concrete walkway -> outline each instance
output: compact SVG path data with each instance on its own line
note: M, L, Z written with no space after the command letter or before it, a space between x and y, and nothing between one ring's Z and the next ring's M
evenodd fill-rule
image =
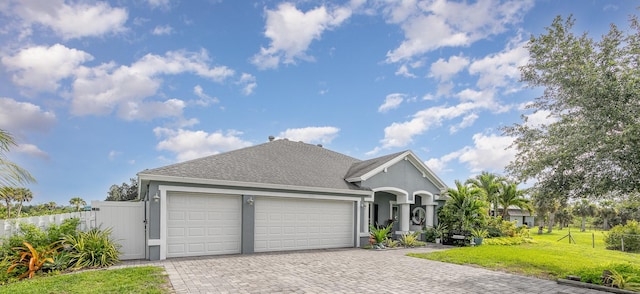
M457 265L404 256L410 252L432 252L438 248L421 248L419 249L400 249L379 251L358 249L322 250L282 253L170 259L162 262L125 262L122 266L133 266L143 264L164 266L176 293L490 293L495 294L558 293L604 293L598 291L559 285L554 281L532 278L467 266Z

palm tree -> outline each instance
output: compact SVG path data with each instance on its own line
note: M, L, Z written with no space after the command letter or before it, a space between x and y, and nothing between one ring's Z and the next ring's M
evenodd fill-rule
M464 185L456 180L456 189L450 188L448 190L448 194L449 198L446 204L454 210L460 223L458 225L458 229L465 231L469 230L474 223L479 221L479 218L487 212L484 210L487 204L481 198L481 192L477 188Z
M603 229L608 231L609 227L609 221L614 218L617 214L617 210L614 208L614 204L612 201L608 200L607 201L603 201L599 210L598 213L603 220Z
M470 185L475 188L479 189L485 200L490 202L493 206L493 217L497 216L498 202L498 198L499 190L501 186L506 180L504 177L500 177L492 173L484 171L479 175L474 178L468 179L465 183Z
M533 196L535 210L538 212L537 216L540 220L540 225L538 233L542 235L542 228L544 225L544 218L547 217L548 228L546 232L551 233L553 230L553 226L555 222L555 214L560 206L558 199L552 195L547 193L537 192Z
M6 218L9 219L11 218L11 210L12 202L16 200L16 192L17 188L9 187L4 186L0 190L0 199L4 201L6 204L7 214Z
M80 211L80 208L86 205L86 201L79 197L73 197L75 198L71 198L69 202L71 205L76 207L76 211Z
M582 200L574 205L572 210L574 214L581 217L581 232L585 232L586 228L586 218L589 216L594 216L597 210L596 206L585 199L582 199Z
M45 206L48 210L55 210L57 207L57 203L53 201L46 203Z
M26 170L7 159L5 153L9 152L12 147L17 145L13 137L7 132L1 129L0 130L0 187L13 187L30 183L35 181L32 175Z
M498 197L498 203L503 207L502 214L502 218L505 220L508 214L508 210L510 206L514 206L519 208L528 210L530 213L534 210L530 200L524 197L523 190L517 190L517 184L513 183L506 183L501 186L499 190Z
M18 188L15 195L18 206L17 211L17 217L21 217L20 216L24 202L30 202L33 198L33 194L29 189L25 188Z

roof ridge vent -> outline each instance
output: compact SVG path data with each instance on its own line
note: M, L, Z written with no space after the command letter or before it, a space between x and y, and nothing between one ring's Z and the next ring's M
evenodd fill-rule
M270 142L274 141L275 137L271 135L268 137L269 141Z
M322 148L324 146L321 144L317 144L318 147Z

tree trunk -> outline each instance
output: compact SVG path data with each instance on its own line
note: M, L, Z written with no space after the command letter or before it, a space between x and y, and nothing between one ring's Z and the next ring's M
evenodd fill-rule
M20 203L18 203L17 213L17 217L19 218L21 214L22 205L21 201Z
M608 220L607 218L603 218L603 230L607 230L609 229Z
M9 200L6 200L7 214L7 219L10 219L11 217L10 211L11 209L11 205Z
M552 233L554 224L555 222L555 213L550 213L549 216L548 224L548 228L547 233Z
M581 232L585 232L586 228L586 216L584 216L582 217L581 226Z

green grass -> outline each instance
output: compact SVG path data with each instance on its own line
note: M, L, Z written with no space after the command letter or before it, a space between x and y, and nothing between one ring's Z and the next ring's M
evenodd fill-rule
M486 268L511 272L549 279L564 278L569 274L574 274L586 268L597 268L616 263L630 263L635 265L640 264L640 254L627 253L618 251L606 250L601 232L593 232L595 236L595 248L592 248L592 232L581 233L578 229L570 231L577 244L569 244L568 238L557 241L568 233L567 229L549 234L537 235L533 229L531 236L537 242L512 246L492 245L484 245L476 247L468 247L456 248L449 250L423 254L408 254L410 256L458 264L469 264L478 265Z
M164 274L164 270L160 267L144 266L110 270L97 270L68 274L36 278L9 284L4 286L0 286L0 293L11 293L15 294L22 293L168 293L170 288L168 281L168 277Z

